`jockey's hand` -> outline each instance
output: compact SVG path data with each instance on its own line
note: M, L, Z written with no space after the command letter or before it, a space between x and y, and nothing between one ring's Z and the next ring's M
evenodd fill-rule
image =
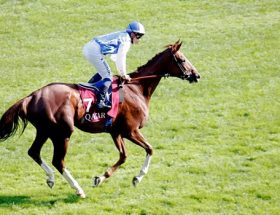
M131 77L130 76L126 74L126 75L121 76L124 81L129 81L127 82L131 81Z

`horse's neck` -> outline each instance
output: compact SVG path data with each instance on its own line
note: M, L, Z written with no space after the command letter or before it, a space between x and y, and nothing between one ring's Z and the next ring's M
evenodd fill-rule
M145 97L149 100L159 83L165 71L166 65L163 63L158 62L160 61L155 61L147 65L140 67L139 67L137 71L133 73L130 74L130 77L136 81L135 86L139 87L139 88Z

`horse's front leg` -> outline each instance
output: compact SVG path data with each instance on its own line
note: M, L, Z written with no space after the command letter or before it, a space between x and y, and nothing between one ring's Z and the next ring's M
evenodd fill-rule
M137 129L133 131L128 138L131 141L140 146L144 148L147 153L144 163L138 175L134 177L132 182L135 187L138 183L140 183L144 176L145 175L148 173L150 163L153 152L152 146L148 143L140 132L139 129Z
M120 154L119 155L119 160L111 167L101 176L98 176L94 177L93 182L93 187L98 186L102 183L114 173L118 168L118 167L124 163L127 157L127 153L125 145L123 138L119 134L117 135L111 134L115 144Z
M141 182L141 181L145 174L146 175L148 173L150 161L151 161L151 155L147 154L146 158L142 167L139 174L133 178L132 182L135 187L137 184Z

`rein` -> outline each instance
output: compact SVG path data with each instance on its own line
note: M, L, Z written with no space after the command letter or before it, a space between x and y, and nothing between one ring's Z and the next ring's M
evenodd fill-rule
M157 78L162 77L166 77L170 76L167 74L165 75L151 75L139 77L134 78L133 77L131 81L145 79Z

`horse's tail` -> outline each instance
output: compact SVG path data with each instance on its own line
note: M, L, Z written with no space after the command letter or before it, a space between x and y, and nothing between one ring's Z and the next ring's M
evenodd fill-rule
M24 109L24 104L25 99L22 99L10 107L2 116L0 120L0 141L4 141L15 134L18 129L20 124L22 124L22 130L21 134L23 133L28 123Z

